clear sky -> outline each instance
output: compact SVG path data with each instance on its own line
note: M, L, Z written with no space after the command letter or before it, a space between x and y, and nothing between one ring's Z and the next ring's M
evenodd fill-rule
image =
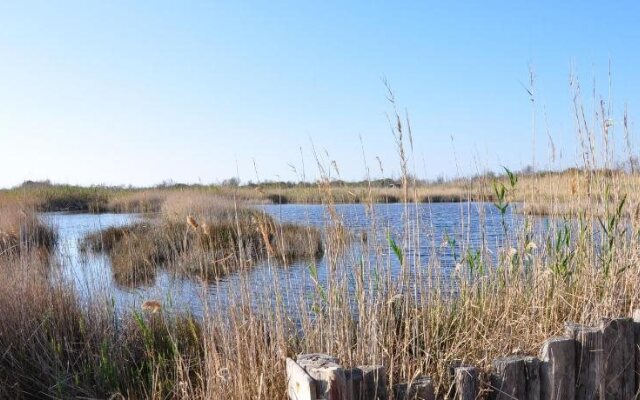
M632 120L640 114L640 77L639 73L640 7L637 2L537 1L401 2L265 1L261 2L65 1L5 1L0 3L0 187L15 185L26 179L85 184L154 184L169 179L182 182L214 182L237 175L243 180L298 180L303 161L308 179L318 176L312 149L336 162L343 179L363 179L366 161L375 177L381 175L376 157L382 160L385 175L398 175L399 165L386 114L391 111L381 79L388 78L401 108L410 114L414 138L412 168L421 178L452 177L505 166L517 169L533 163L531 103L525 89L531 64L536 73L536 162L540 168L550 165L547 125L560 157L552 166L575 166L580 160L572 115L569 75L572 68L580 79L589 105L594 79L598 92L608 97L608 64L612 64L614 125L619 136L621 111L627 103Z

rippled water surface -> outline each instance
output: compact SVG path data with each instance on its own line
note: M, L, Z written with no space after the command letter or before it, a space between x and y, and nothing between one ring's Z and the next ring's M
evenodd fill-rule
M274 285L278 286L284 302L297 301L313 288L309 270L310 261L301 261L285 267L272 262L264 262L245 272L232 274L214 282L202 282L196 279L185 278L161 271L150 285L133 288L121 287L112 279L109 257L103 254L81 253L79 243L86 235L109 227L125 225L145 218L135 214L84 214L46 213L42 217L59 231L59 241L56 256L63 278L73 283L80 296L88 300L96 291L103 291L110 295L118 307L136 307L145 300L158 299L179 309L189 309L196 313L201 313L205 304L212 307L219 307L239 293L239 286L246 283L257 297L272 296ZM335 206L335 213L356 239L342 262L345 269L360 261L388 268L394 273L399 273L400 263L390 250L388 236L400 244L405 240L404 232L411 232L411 245L407 257L425 270L436 261L444 271L451 269L465 247L478 248L483 242L488 249L496 249L503 237L504 227L501 216L491 204L477 203L440 203L436 204L379 204L370 209L360 204ZM259 207L280 221L309 225L324 229L333 222L325 205L284 205L268 205ZM324 258L317 261L318 277L321 284L327 280L327 262ZM506 226L511 229L522 223L522 218L514 214L508 214L505 220Z

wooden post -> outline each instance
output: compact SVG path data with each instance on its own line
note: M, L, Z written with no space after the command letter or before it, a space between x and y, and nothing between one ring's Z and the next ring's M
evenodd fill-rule
M435 392L433 383L431 379L427 377L419 377L409 383L395 385L393 389L394 393L394 400L435 400Z
M286 362L287 384L287 395L290 400L317 400L315 382L296 362L287 357Z
M555 337L545 341L542 347L540 357L540 370L541 400L550 400L575 399L575 340L562 337Z
M446 363L447 373L448 377L453 383L449 388L446 394L445 398L450 399L455 398L456 394L456 387L455 380L456 382L455 372L458 367L464 367L462 359L453 359Z
M540 361L537 357L524 357L525 367L526 388L525 393L526 391L525 400L540 400Z
M309 353L305 354L301 354L297 356L297 360L298 364L305 363L312 363L318 365L324 364L328 365L330 364L339 365L340 363L339 358L327 354L319 353Z
M346 371L347 386L351 388L353 400L387 400L388 396L387 388L386 371L383 365L375 366L362 366Z
M576 341L575 354L576 360L576 400L599 400L603 392L603 336L601 328L590 327L573 323L565 323L565 334Z
M494 368L494 372L491 376L491 381L492 391L491 398L497 400L525 399L526 382L525 373L525 365L524 358L519 356L511 356L507 357L495 359L493 364Z
M478 395L478 370L474 367L457 367L455 371L456 400L475 400Z
M629 400L634 399L635 385L635 360L634 331L633 320L630 318L618 318L614 319L602 319L604 362L603 372L604 380L604 399Z
M633 311L634 331L635 357L635 382L636 380L635 389L636 393L639 393L640 389L640 309L636 309Z
M304 369L309 376L315 380L316 386L316 395L317 399L328 400L351 400L351 392L348 388L344 369L339 364L339 360L334 357L322 354L304 354L297 357L297 364Z

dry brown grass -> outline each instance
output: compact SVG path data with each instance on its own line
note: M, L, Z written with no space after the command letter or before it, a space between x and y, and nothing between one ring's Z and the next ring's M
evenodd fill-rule
M544 339L562 333L565 321L594 324L602 317L628 316L640 301L640 217L638 211L640 182L639 175L606 171L591 164L594 154L585 154L585 170L554 174L523 176L499 199L492 190L493 178L463 179L443 185L414 186L406 173L408 157L404 142L411 133L397 113L393 126L403 176L401 188L374 188L332 184L325 176L315 188L226 188L163 190L160 202L148 202L144 199L161 192L122 195L123 210L153 203L162 213L160 220L105 231L87 243L111 254L115 273L123 276L153 274L160 264L192 266L204 277L233 270L237 275L233 292L216 304L203 303L204 315L200 320L164 308L154 313L127 312L117 315L108 299L96 293L89 305L81 304L69 283L55 284L49 266L30 249L0 260L0 367L0 396L8 398L50 398L99 397L202 399L285 399L286 391L284 357L304 352L327 352L340 358L345 366L385 364L391 385L425 374L434 377L441 399L452 386L447 368L457 359L489 371L493 358L510 354L536 354ZM427 239L435 234L433 226L424 226L405 215L403 230L397 237L372 221L369 240L360 240L361 252L347 246L353 238L335 209L335 203L364 202L372 213L378 200L390 201L485 200L522 204L525 210L552 217L542 231L534 230L535 218L524 214L527 223L513 227L504 223L504 238L494 235L479 244L468 243L465 228L486 231L482 218L473 228L461 221L455 271L441 266L442 246ZM328 210L325 247L326 275L321 278L314 264L296 273L308 284L304 293L285 300L290 282L262 282L258 289L245 273L257 257L277 258L298 255L297 248L313 254L318 250L314 234L307 227L291 229L244 207L246 202L278 201L323 203ZM582 131L597 132L599 128L579 120L580 140L588 141ZM608 117L599 112L594 119L605 118L603 135L609 135ZM388 242L375 241L378 233L388 234ZM432 256L426 261L418 256L427 249ZM49 198L66 198L67 190ZM498 177L495 184L506 183L506 177ZM494 240L497 248L487 245L487 240ZM229 264L217 267L219 259Z
M604 251L594 249L593 242L602 233L589 223L577 228L569 242L555 244L564 227L563 221L537 236L530 232L510 231L502 249L496 255L483 251L480 264L463 254L453 275L442 269L435 258L426 266L411 257L405 258L406 278L392 274L383 260L361 264L334 256L332 246L327 248L327 261L336 260L330 280L326 285L318 284L310 302L301 298L293 311L266 300L248 315L216 310L208 315L221 323L226 318L243 327L242 332L230 330L222 348L235 348L234 343L245 343L249 349L232 355L217 354L211 363L216 370L228 368L225 381L215 380L207 393L214 397L260 398L284 398L284 355L291 356L301 352L326 352L339 357L346 366L383 363L389 368L389 380L393 383L410 380L418 374L428 374L436 379L441 397L449 390L448 366L457 360L478 366L488 372L494 358L515 353L536 355L543 341L550 336L562 334L566 320L594 325L603 316L627 316L638 304L640 290L635 283L640 277L640 254L637 250L640 239L637 233L630 236L623 233L627 224L631 224L629 231L637 232L638 219L620 218L612 224L615 246ZM605 218L613 218L621 195L615 194L600 213ZM620 187L616 177L610 176L600 181L605 185L593 188L593 195L603 195L607 185ZM303 316L299 322L301 327L292 331L289 314ZM416 285L410 290L402 290L404 279ZM451 285L459 288L453 296L445 289ZM408 246L417 246L410 229ZM238 289L250 297L251 288L242 286ZM281 289L273 287L276 298ZM265 329L270 340L264 341ZM254 381L257 374L261 384ZM447 287L437 284L446 281Z
M238 295L224 301L224 306L206 308L204 317L198 321L163 308L154 313L132 313L116 318L109 302L97 295L90 307L81 306L70 286L51 284L47 265L29 252L13 255L0 270L0 344L9 351L0 362L0 379L5 396L35 398L46 394L52 397L104 397L119 393L129 398L285 398L284 357L303 352L326 352L338 356L346 366L381 362L388 367L390 383L409 380L417 374L428 374L436 379L441 396L451 385L446 367L456 359L488 370L494 357L513 353L536 354L543 339L563 332L565 320L593 324L602 316L628 315L640 299L640 254L639 219L631 213L632 203L625 204L621 218L614 218L622 193L607 188L626 188L625 176L608 176L592 187L590 209L606 221L613 219L613 246L604 253L593 245L600 232L588 223L577 227L570 241L556 245L563 223L536 236L530 232L508 231L508 240L496 255L482 249L480 262L462 253L455 274L441 268L436 257L426 265L407 255L402 262L407 274L393 275L386 260L395 256L388 245L371 240L359 242L366 250L382 255L374 260L346 250L350 234L334 212L326 228L329 236L326 250L330 273L327 283L312 280L314 290L286 303L279 301L286 289L273 282L257 294L241 271L250 266L251 251L276 259L289 251L280 241L298 249L309 246L301 231L287 229L256 212L247 212L243 205L209 197L166 199L160 222L146 221L129 228L105 230L94 244L111 253L116 271L120 262L144 269L136 275L153 274L164 258L201 267L206 261L233 254L229 268L239 271ZM407 240L400 244L403 253L421 244L409 224ZM526 191L527 179L521 179L513 195ZM249 237L244 247L238 245L238 231ZM558 193L557 197L582 193L570 186L567 192ZM193 216L198 228L188 225L187 216ZM445 289L452 286L459 288L453 296ZM131 267L123 267L123 275L131 274ZM210 249L225 249L219 255ZM316 276L310 269L308 279Z
M86 238L83 246L94 251L105 251L111 258L114 279L121 285L131 287L152 283L159 268L168 268L176 272L209 280L214 280L229 273L268 258L286 264L301 258L313 259L322 255L323 249L320 232L316 229L289 224L279 224L263 212L239 206L232 209L226 200L210 195L199 195L195 198L171 196L165 201L162 215L157 218L129 226L105 229Z
M166 191L160 190L137 190L135 191L120 193L116 192L111 195L107 205L107 209L112 212L127 213L152 213L160 211L167 195Z
M0 313L2 321L0 325L0 345L3 350L0 360L0 397L10 399L73 398L147 398L170 395L179 382L187 377L194 380L203 373L204 357L204 342L201 323L186 315L166 315L158 313L146 316L135 312L117 316L108 299L96 295L89 304L81 303L68 283L57 278L46 261L31 254L24 253L0 259Z
M549 174L539 177L528 177L520 180L518 191L512 200L522 203L521 210L527 215L552 216L571 216L575 217L585 214L591 217L601 217L605 215L608 207L625 197L626 206L624 210L626 217L633 217L640 212L640 175L616 171L610 172L604 171L586 171L573 170L559 174Z
M325 204L329 195L331 203L367 203L371 201L378 203L397 203L403 201L403 192L401 187L383 187L375 186L371 187L365 184L356 185L346 183L342 184L332 183L330 193L320 189L321 183L308 187L269 187L258 191L253 188L243 187L237 189L238 195L250 202L282 204L292 203L307 204ZM483 201L491 198L490 186L483 184L479 181L465 180L461 180L453 182L438 184L422 184L415 186L409 199L425 203L473 201Z
M314 184L247 186L234 187L224 186L184 186L141 189L129 189L102 187L79 187L63 185L28 186L0 192L0 204L20 202L27 208L48 211L135 212L144 213L177 212L182 214L184 210L192 210L194 215L200 215L202 210L231 207L235 202L242 204L278 204L297 203L301 204L350 203L396 203L404 201L405 195L404 190L400 185L392 187L362 183L334 182L318 182ZM566 209L576 203L583 207L586 201L593 201L604 176L615 179L618 185L615 189L633 196L636 203L640 200L636 194L640 188L640 173L633 174L616 171L588 171L572 169L562 172L552 172L524 175L520 176L518 191L512 195L512 202L526 202L531 212L550 213L549 205L554 204L559 209ZM461 178L441 183L412 183L406 199L411 202L426 203L480 201L495 201L495 195L492 185L494 181L502 181L505 177L480 176L472 178Z
M13 254L26 253L33 249L45 254L49 252L54 247L56 240L56 233L42 222L33 210L22 206L21 204L12 202L0 208L0 256L5 256Z

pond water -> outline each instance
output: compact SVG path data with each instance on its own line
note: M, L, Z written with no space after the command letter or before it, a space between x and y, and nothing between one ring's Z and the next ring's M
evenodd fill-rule
M59 232L59 242L55 256L62 278L73 284L81 298L90 300L98 291L106 292L119 308L137 307L146 300L158 299L176 309L186 309L201 315L205 306L218 306L237 295L239 285L248 285L256 298L272 295L274 285L279 286L284 302L297 301L314 288L307 260L284 266L265 261L246 271L229 275L214 282L204 282L160 271L153 282L144 286L133 288L120 287L112 277L109 258L102 253L81 252L79 243L86 235L109 227L126 225L145 218L136 214L87 214L45 213L41 217ZM466 247L479 248L483 242L487 249L497 249L504 237L504 227L502 217L493 205L485 203L438 203L434 204L379 204L371 208L361 204L336 205L334 210L345 226L358 235L366 234L366 245L354 244L344 262L353 264L355 260L386 266L394 273L400 272L400 264L390 249L388 236L401 244L406 227L412 232L413 244L407 256L420 268L427 268L436 261L445 272L452 269ZM309 225L324 229L331 221L326 206L289 204L256 206L280 221ZM509 230L519 227L525 219L516 214L508 213L504 222ZM318 281L326 283L328 272L327 262L324 258L317 261Z

